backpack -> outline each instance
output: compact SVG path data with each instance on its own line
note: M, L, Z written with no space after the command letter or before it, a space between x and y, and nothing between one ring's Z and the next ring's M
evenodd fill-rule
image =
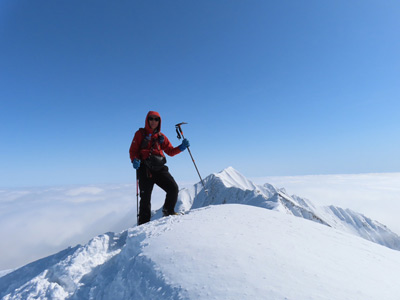
M163 134L159 132L159 136L158 139L148 139L147 137L145 128L139 128L139 131L142 133L143 139L139 149L143 149L148 148L150 141L152 141L152 144L150 150L150 156L145 160L143 160L143 162L149 170L153 172L154 171L156 172L161 170L164 166L166 164L166 160L165 156L152 155L151 153L155 146L160 147L160 146L159 142L157 145L157 142Z

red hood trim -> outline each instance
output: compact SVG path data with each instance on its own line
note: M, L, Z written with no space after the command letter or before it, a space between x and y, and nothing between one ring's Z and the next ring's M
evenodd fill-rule
M152 129L151 129L148 121L148 117L151 115L154 115L159 117L160 119L159 125L156 130L158 132L162 131L161 130L161 117L159 113L155 111L149 111L146 117L145 122L145 126L146 132L151 133L153 133Z

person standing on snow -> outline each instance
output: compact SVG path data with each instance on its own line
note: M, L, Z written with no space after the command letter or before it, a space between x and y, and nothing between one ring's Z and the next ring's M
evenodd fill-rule
M135 134L129 151L132 164L137 171L140 193L140 201L138 225L149 222L151 218L151 194L155 183L166 192L166 196L162 211L164 216L172 215L176 214L174 209L176 204L179 190L176 182L170 173L166 163L164 152L170 156L173 156L180 153L191 145L187 139L183 140L181 145L177 147L173 147L167 137L161 133L161 118L159 113L154 111L149 111L146 117L145 124L145 128L140 128Z

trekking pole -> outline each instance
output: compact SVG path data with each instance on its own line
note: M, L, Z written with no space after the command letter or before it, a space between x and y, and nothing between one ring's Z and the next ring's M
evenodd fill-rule
M136 192L137 208L137 225L140 225L138 224L139 222L139 183L138 174L138 170L136 170Z
M204 189L205 193L208 194L208 190L205 187L204 181L203 180L200 174L194 159L189 148L189 146L187 149L189 153L194 165L198 175L200 179ZM175 125L178 139L185 138L183 134L183 132L180 125L189 124L185 122L182 122Z

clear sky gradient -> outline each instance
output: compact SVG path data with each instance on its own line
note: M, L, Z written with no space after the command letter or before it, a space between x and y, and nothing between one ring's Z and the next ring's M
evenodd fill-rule
M4 187L67 184L130 182L136 177L127 154L134 132L143 125L148 110L156 110L162 115L162 130L174 145L178 145L174 125L185 120L184 135L190 140L192 153L203 177L231 166L248 177L319 174L393 172L400 172L400 1L264 1L207 0L197 1L103 1L1 0L0 6L0 186ZM198 177L187 152L167 160L171 171L178 181L196 181Z

